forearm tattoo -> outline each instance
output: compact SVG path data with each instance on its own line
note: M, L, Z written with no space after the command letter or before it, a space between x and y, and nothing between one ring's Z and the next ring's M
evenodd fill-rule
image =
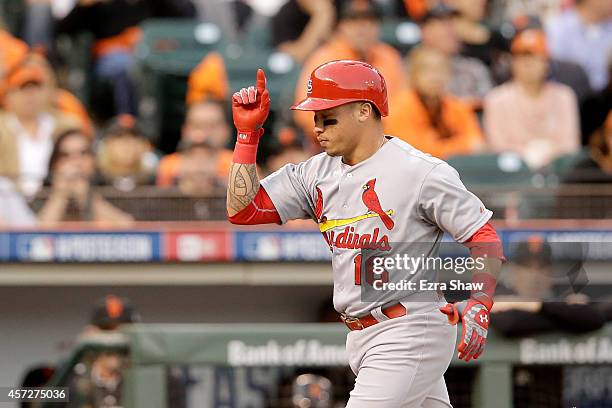
M255 164L246 164L232 163L230 170L230 175L228 187L227 202L227 207L237 213L248 206L255 196L259 188L259 182Z

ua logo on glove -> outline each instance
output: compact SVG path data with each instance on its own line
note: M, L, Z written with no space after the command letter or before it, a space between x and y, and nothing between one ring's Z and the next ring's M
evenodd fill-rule
M488 323L488 316L483 314L483 315L480 316L481 323Z

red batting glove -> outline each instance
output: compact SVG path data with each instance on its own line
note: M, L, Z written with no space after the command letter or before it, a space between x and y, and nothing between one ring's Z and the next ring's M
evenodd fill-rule
M238 132L238 143L257 144L261 135L263 132L262 128L269 114L270 100L268 91L266 88L266 79L264 71L258 68L256 86L251 86L247 88L243 88L238 92L234 93L232 97L232 108L233 120Z
M449 303L438 310L447 315L450 324L457 324L460 319L462 322L462 333L461 340L457 348L459 355L457 356L467 362L473 359L477 359L484 350L487 336L490 317L489 310L486 306L474 299L469 300L456 303Z

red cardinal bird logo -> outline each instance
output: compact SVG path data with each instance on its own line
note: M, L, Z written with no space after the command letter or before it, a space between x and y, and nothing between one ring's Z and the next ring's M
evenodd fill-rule
M322 215L323 209L323 195L319 187L318 186L316 187L317 193L317 197L315 205L315 215L319 223L323 223L327 221L327 217L323 217Z
M375 187L376 179L370 179L363 187L362 200L366 206L369 212L375 213L379 215L385 226L388 230L392 230L394 226L394 222L387 213L383 210L376 192L374 189Z

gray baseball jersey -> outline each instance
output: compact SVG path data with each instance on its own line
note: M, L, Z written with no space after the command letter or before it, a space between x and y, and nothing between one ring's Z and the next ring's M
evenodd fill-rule
M341 157L334 157L321 153L297 165L289 164L260 181L274 203L283 223L293 219L314 219L331 249L334 286L334 307L339 312L354 316L360 316L383 304L403 300L406 291L382 291L376 302L366 301L362 298L361 284L358 271L362 247L391 252L393 243L429 243L433 254L445 231L457 242L464 242L488 221L492 214L475 195L468 191L462 183L456 170L443 161L419 151L400 139L388 137L388 141L371 157L353 166L344 164Z

